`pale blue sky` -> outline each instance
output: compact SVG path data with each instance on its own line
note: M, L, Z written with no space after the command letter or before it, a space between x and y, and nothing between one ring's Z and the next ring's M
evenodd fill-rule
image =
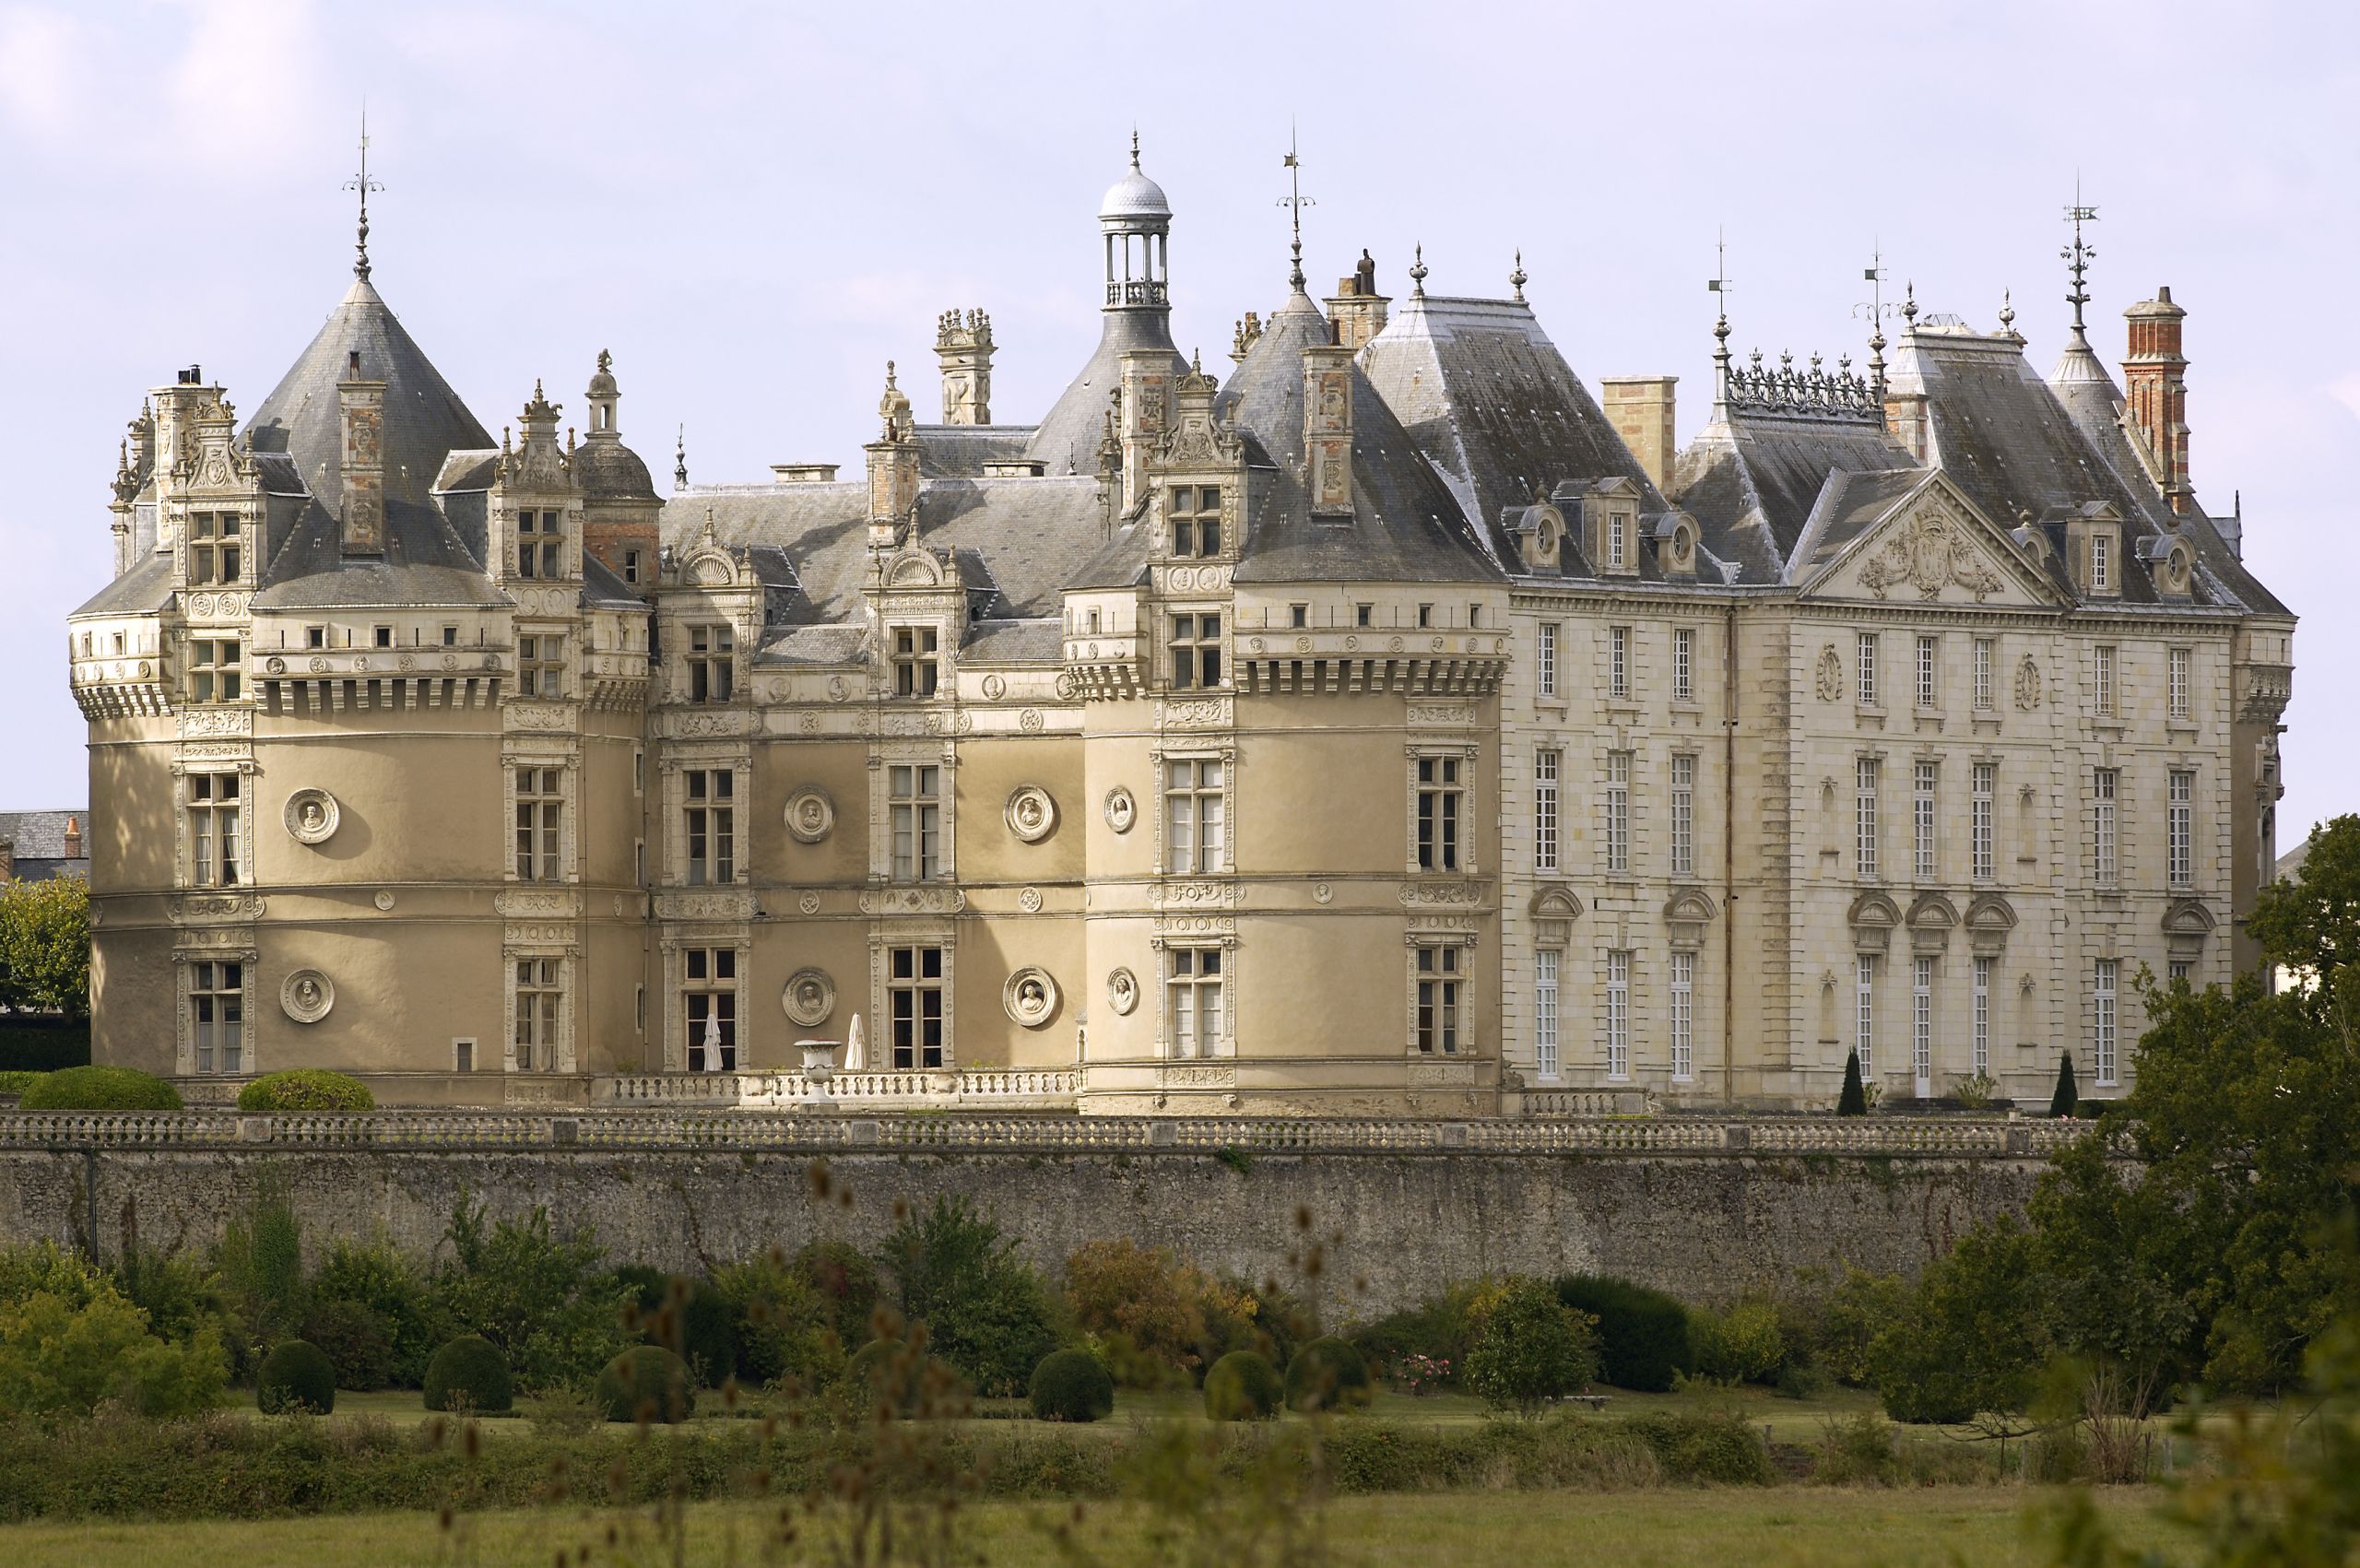
M999 344L994 411L1013 422L1043 411L1096 341L1094 209L1138 123L1149 169L1173 198L1175 335L1222 371L1233 321L1280 302L1287 262L1280 157L1295 119L1306 171L1306 269L1321 291L1367 246L1392 292L1422 240L1435 292L1501 293L1519 244L1540 317L1580 374L1679 373L1684 440L1708 397L1714 231L1728 229L1736 346L1862 355L1861 272L1874 243L1926 306L1991 326L2006 289L2043 370L2063 332L2060 212L2077 177L2097 207L2093 343L2118 360L2122 308L2166 282L2186 308L2195 482L2215 511L2243 491L2249 564L2301 615L2283 837L2357 799L2344 691L2360 669L2352 507L2360 436L2360 334L2348 296L2360 220L2360 12L2341 5L1989 4L1152 6L317 6L285 0L136 5L0 4L0 420L12 450L0 510L14 593L0 630L13 760L0 806L78 805L86 796L82 725L65 690L62 616L105 581L108 486L122 430L147 388L199 361L250 411L308 340L349 279L354 122L365 94L372 117L375 282L448 378L495 430L543 377L572 419L597 349L615 352L624 434L662 476L680 421L697 478L756 480L779 460L859 462L888 357L933 419L932 323L949 306L988 309Z

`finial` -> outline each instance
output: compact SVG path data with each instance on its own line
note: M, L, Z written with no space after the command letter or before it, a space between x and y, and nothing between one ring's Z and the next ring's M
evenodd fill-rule
M685 458L685 426L683 421L678 427L676 442L676 466L674 475L676 490L685 490L689 485L689 477Z
M542 379L537 375L534 397L537 402L545 400Z
M1880 243L1872 251L1871 265L1864 271L1864 279L1872 283L1872 299L1863 305L1855 305L1853 314L1865 311L1871 324L1871 335L1869 340L1870 357L1868 363L1870 392L1874 400L1882 406L1885 381L1882 351L1886 342L1882 331L1882 320L1895 309L1882 302L1882 283L1885 275Z
M1130 163L1134 171L1140 171L1140 146L1139 131L1135 124L1131 136Z
M1192 348L1191 360L1191 374L1202 376L1201 353L1200 347Z
M1717 229L1717 275L1708 280L1707 290L1717 295L1717 319L1713 333L1717 343L1713 357L1716 369L1716 407L1726 407L1730 383L1730 354L1728 344L1730 329L1726 312L1726 296L1734 284L1726 275L1726 253L1725 232Z
M2067 299L2073 309L2069 347L2089 348L2084 334L2083 308L2089 298L2084 282L2089 262L2097 253L2083 240L2082 226L2086 221L2095 221L2098 215L2095 206L2083 204L2077 171L2074 204L2066 209L2065 217L2072 227L2071 242L2059 253L2068 262L2071 284Z
M1523 288L1528 277L1521 266L1520 246L1515 253L1515 269L1511 273L1509 280L1514 290L1514 300L1517 302L1524 302Z
M887 389L891 391L896 389L896 370L895 361L889 359L887 368Z
M2003 289L2003 304L1998 315L2003 336L2015 336L2012 325L2015 316L2012 303L2012 289Z
M1413 298L1424 298L1423 282L1429 272L1422 262L1422 246L1421 242L1414 246L1413 264L1409 273L1413 284L1412 294Z
M345 183L342 189L359 193L359 209L357 253L354 270L356 277L365 281L370 277L372 269L368 253L370 227L367 211L367 196L372 191L383 191L383 184L370 179L367 169L368 135L366 129L365 100L361 111L359 171L354 178Z
M1291 171L1291 195L1280 199L1279 205L1292 208L1292 230L1290 285L1292 292L1300 293L1304 289L1305 281L1301 264L1301 211L1304 206L1316 204L1313 198L1304 196L1300 190L1300 160L1293 128L1291 122L1290 150L1283 156L1282 166Z
M1914 298L1914 279L1906 281L1906 296L1902 312L1905 319L1909 324L1909 329L1914 331L1914 324L1918 312Z
M596 362L598 371L603 373L609 372L611 365L611 355L608 350L602 348L598 354Z

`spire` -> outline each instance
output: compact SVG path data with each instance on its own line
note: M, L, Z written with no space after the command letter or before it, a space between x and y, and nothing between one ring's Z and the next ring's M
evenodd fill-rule
M1412 298L1424 298L1423 281L1429 273L1422 261L1422 246L1421 242L1414 248L1413 264L1408 274L1412 281Z
M1314 199L1302 195L1300 188L1300 159L1292 124L1290 148L1283 158L1281 165L1291 172L1291 195L1280 199L1278 205L1291 208L1292 231L1290 284L1291 291L1299 294L1304 292L1305 279L1302 267L1301 211L1304 206L1316 205Z
M1717 316L1714 330L1717 345L1713 357L1716 369L1716 413L1726 414L1730 383L1730 355L1728 346L1730 329L1726 312L1726 296L1734 285L1727 277L1725 234L1717 230L1717 273L1707 283L1708 290L1717 295Z
M2090 299L2084 283L2088 264L2096 253L2083 238L2082 227L2084 222L2097 220L2097 208L2083 204L2077 172L2074 204L2066 209L2065 217L2072 227L2072 242L2059 253L2069 265L2071 287L2066 298L2073 312L2068 348L2088 348L2084 333L2083 308Z
M1514 299L1516 302L1524 302L1523 286L1528 279L1521 265L1520 246L1515 253L1515 265L1509 278L1514 291Z
M676 442L676 466L674 476L676 490L684 491L689 488L689 476L685 457L685 426L683 421L678 427Z
M372 191L383 191L383 184L370 179L367 169L367 153L369 146L364 102L361 113L361 131L359 147L360 158L359 172L345 183L341 189L359 193L359 208L357 253L354 270L356 277L365 281L370 277L372 269L368 253L370 227L367 209L367 196Z

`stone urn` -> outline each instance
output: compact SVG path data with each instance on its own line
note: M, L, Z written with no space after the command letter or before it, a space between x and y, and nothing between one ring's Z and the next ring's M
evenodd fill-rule
M836 1070L837 1053L841 1048L841 1042L808 1039L796 1043L802 1060L802 1073L808 1091L806 1098L820 1101L830 1100L828 1086Z

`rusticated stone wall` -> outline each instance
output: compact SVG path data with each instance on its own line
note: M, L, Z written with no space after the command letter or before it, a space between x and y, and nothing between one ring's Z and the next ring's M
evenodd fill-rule
M383 1235L418 1255L433 1252L463 1192L511 1215L545 1204L558 1228L589 1226L614 1256L671 1268L711 1265L827 1234L870 1245L905 1208L960 1194L997 1218L1036 1262L1054 1272L1080 1243L1116 1236L1174 1248L1208 1268L1249 1279L1292 1279L1304 1211L1334 1259L1323 1288L1331 1315L1358 1317L1416 1303L1449 1281L1496 1272L1602 1271L1647 1282L1695 1300L1720 1300L1840 1262L1911 1274L1978 1220L2024 1206L2043 1163L2032 1158L1481 1153L943 1153L839 1151L828 1161L837 1197L815 1197L810 1156L778 1151L99 1149L0 1149L0 1241L50 1237L118 1256L128 1239L163 1249L202 1244L266 1190L283 1191L301 1217L312 1253L336 1238Z

